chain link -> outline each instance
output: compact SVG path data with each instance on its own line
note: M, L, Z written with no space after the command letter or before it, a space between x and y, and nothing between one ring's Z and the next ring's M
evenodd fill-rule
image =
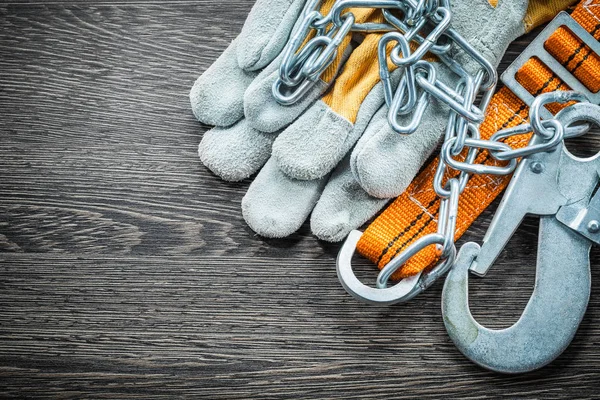
M379 54L379 62L387 105L391 109L388 117L390 124L395 131L402 134L415 132L397 122L401 117L413 113L413 118L409 126L419 126L423 107L419 102L413 103L416 97L428 103L431 96L444 103L469 122L478 123L483 122L483 111L495 88L498 77L494 67L465 39L451 27L451 16L449 0L443 0L437 3L438 8L419 21L413 21L412 29L404 20L404 24L384 13L389 22L400 29L401 33L393 32L384 35L380 43ZM458 77L455 90L437 78L414 73L414 68L428 52L434 54ZM461 51L481 67L474 77L448 53L454 48ZM389 74L388 59L398 68L403 68L402 78L394 93ZM459 132L464 132L456 146L453 153L457 154L464 140L465 121L458 120ZM412 40L419 42L419 47L412 53L408 44ZM397 42L388 55L387 47L389 42ZM475 105L475 99L482 94L482 102L479 106ZM429 31L428 35L423 39L420 31ZM429 96L420 96L414 92L427 92ZM459 92L466 86L467 90L463 97ZM397 106L402 103L401 99L407 101L401 108ZM406 89L411 89L407 96ZM414 79L414 83L407 82Z
M319 0L310 0L305 7L302 19L295 28L284 50L278 78L273 86L273 95L278 102L284 105L291 105L299 101L318 81L323 72L329 67L336 58L340 46L347 35L351 32L389 32L397 29L391 24L365 23L356 23L356 16L347 9L368 8L377 8L386 9L399 8L399 0L337 0L327 15L323 15L320 11L323 1Z

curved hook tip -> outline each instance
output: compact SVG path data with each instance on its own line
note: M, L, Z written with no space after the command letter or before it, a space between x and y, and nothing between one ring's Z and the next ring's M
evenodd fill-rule
M585 313L589 299L591 281L589 259L590 242L586 241L551 217L542 217L540 221L540 239L534 291L519 321L508 329L496 330L488 329L477 323L470 312L468 300L468 278L469 268L480 252L479 245L467 244L461 250L456 262L445 283L442 296L442 310L447 331L457 348L470 360L483 367L497 372L513 374L533 371L550 363L563 352L572 340Z

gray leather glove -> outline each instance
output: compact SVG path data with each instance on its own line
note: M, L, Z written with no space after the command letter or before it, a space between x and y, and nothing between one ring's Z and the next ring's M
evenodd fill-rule
M196 82L190 96L194 112L200 121L219 126L205 134L199 149L201 161L214 172L227 180L244 180L265 164L251 185L242 203L244 217L253 230L266 237L284 237L296 231L312 212L311 229L320 239L339 241L374 215L393 197L403 192L437 144L447 123L449 108L432 98L418 130L411 135L400 135L389 127L382 85L378 80L370 80L372 69L379 70L374 45L381 35L369 34L359 46L348 45L338 64L327 74L338 78L321 79L299 103L282 107L272 96L272 86L278 75L282 50L296 20L301 12L302 2L260 0L254 7L241 34L217 61ZM526 0L503 0L495 9L485 0L455 0L452 5L452 26L489 59L496 66L509 43L525 31L523 19L527 9ZM457 81L455 75L442 63L437 64L439 80L450 83ZM466 69L477 68L467 56L463 59ZM392 73L392 80L397 82L401 70ZM321 97L332 84L332 91Z

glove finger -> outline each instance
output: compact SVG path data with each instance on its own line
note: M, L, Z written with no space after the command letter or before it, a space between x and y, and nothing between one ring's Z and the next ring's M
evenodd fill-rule
M274 132L282 129L290 124L312 104L319 99L329 86L329 84L320 80L296 103L289 105L283 105L277 102L272 91L273 85L279 76L279 65L281 60L281 56L261 72L251 84L246 91L244 95L244 113L250 125L256 129L265 132Z
M310 214L321 194L326 182L326 178L312 181L302 181L289 178L279 170L274 160L270 159L261 170L250 186L242 201L242 210L243 216L248 225L259 235L271 238L281 238L291 235L299 229Z
M273 146L273 155L279 167L287 174L296 179L318 179L330 173L354 145L364 132L370 120L384 102L382 89L378 84L366 98L361 106L354 124L333 110L322 101L318 102L279 135Z
M364 190L372 196L380 198L390 198L395 197L403 193L437 145L444 131L447 121L447 108L437 103L432 101L424 115L422 124L416 132L410 135L401 135L392 130L387 120L387 105L381 108L353 150L350 162L354 176ZM401 119L401 123L409 122Z
M370 120L384 102L384 92L380 81L378 63L372 60L377 57L377 47L381 35L369 35L350 57L344 70L336 80L332 91L312 107L278 137L273 147L273 155L281 169L288 175L297 179L317 179L329 174L360 138ZM401 71L394 71L391 79L395 81Z
M311 229L314 235L320 239L330 242L340 242L353 230L361 226L375 215L388 203L388 199L379 199L368 195L354 178L349 163L349 157L346 157L334 171L312 213L311 220Z
M206 132L199 146L199 155L203 164L218 176L227 181L240 181L249 177L265 164L270 155L272 143L276 136L258 131L249 126L244 119L229 128L216 127Z
M458 32L478 50L492 65L497 66L510 43L525 33L525 24L524 19L527 12L528 0L502 0L494 7L486 0L467 1L457 1L452 3L452 26ZM469 56L460 56L458 60L462 65L474 63ZM476 71L479 66L475 63L472 68L467 68Z
M328 174L340 160L340 154L348 146L349 136L353 130L353 126L350 122L333 111L323 101L318 101L295 121L292 125L286 128L275 142L273 148L273 156L278 166L285 174L296 179L305 180L319 179Z
M190 99L193 113L200 122L210 125L223 126L230 126L243 118L244 112L243 103L244 93L258 73L245 71L238 67L236 50L239 45L239 38L234 40L218 59L197 79L190 92Z
M250 71L254 71L264 68L276 58L284 48L307 0L258 0L253 7L248 16L241 32L237 52L237 60L240 68Z

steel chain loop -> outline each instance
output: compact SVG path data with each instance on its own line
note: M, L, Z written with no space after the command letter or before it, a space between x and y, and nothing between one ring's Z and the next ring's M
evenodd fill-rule
M373 32L408 32L407 38L409 43L412 39L420 44L420 49L413 58L414 63L429 51L439 54L449 51L450 45L431 43L432 39L437 39L443 29L443 26L426 38L418 35L428 19L439 21L440 5L446 5L450 0L337 0L329 12L324 16L320 11L323 0L310 0L306 5L300 21L294 30L283 52L282 60L279 70L279 77L273 85L273 95L280 104L291 105L299 101L318 81L321 75L334 61L344 38L352 32L368 33ZM356 23L356 18L350 9L371 8L382 10L387 23ZM392 10L397 11L403 18L396 17ZM449 23L449 11L445 21ZM396 52L398 59L401 51ZM391 88L391 82L387 85Z

